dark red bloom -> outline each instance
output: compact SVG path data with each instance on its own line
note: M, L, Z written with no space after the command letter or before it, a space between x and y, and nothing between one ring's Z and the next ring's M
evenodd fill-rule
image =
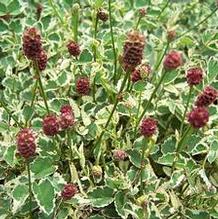
M192 127L196 128L200 128L206 125L209 120L209 114L207 108L203 107L197 107L193 109L188 115L188 119L189 123L193 126Z
M23 35L23 50L25 55L28 59L35 60L38 56L40 53L42 49L41 38L39 31L36 28L32 27L26 29Z
M136 66L140 65L143 57L143 52L145 44L145 39L144 35L143 35L137 31L132 31L128 33L127 38L124 45L123 51L123 55L122 60L123 66L126 71L133 71L136 67Z
M57 134L59 131L59 121L56 115L46 115L48 116L44 117L43 122L43 130L45 134L45 135L49 136L53 136Z
M113 158L118 161L122 161L125 160L126 156L127 158L127 154L124 150L118 149L120 150L115 150L113 153Z
M175 30L171 30L167 32L167 39L169 42L173 41L176 37L176 31Z
M186 76L187 82L190 86L195 85L197 85L201 83L203 79L203 70L199 67L194 67L189 69L188 70Z
M149 64L144 64L140 66L133 71L132 71L131 75L131 79L133 83L143 79L144 78L148 76L151 72L151 68Z
M218 94L218 91L214 88L211 86L207 86L203 91L197 98L196 102L195 103L196 106L206 107L213 103L214 103L217 98Z
M90 86L89 79L86 77L83 77L79 78L76 82L76 89L77 93L79 93L81 95L88 95L90 90Z
M73 41L69 41L69 43L67 45L68 50L70 54L71 55L76 57L80 55L81 52L79 44Z
M17 147L19 154L23 157L27 159L35 155L36 147L36 142L35 144L36 139L34 134L32 130L29 128L25 128L21 130L20 130L17 136Z
M143 17L145 16L147 12L146 8L140 8L139 10L139 14L142 18Z
M37 57L37 59L36 59L39 70L41 71L45 70L47 63L47 55L45 51L43 50L41 50L41 51Z
M62 105L60 112L61 112L60 119L60 125L62 129L66 129L74 125L75 122L73 110L71 106L69 105L64 105L63 107Z
M108 19L108 14L105 10L101 9L99 11L98 9L97 15L98 19L104 22L106 22Z
M71 183L67 184L66 184L63 189L61 193L61 197L65 200L68 200L72 198L78 191L77 186Z
M156 120L155 120L151 118L145 118L147 119L143 119L141 125L140 124L140 129L141 135L145 136L146 137L150 137L156 133L157 129L157 124Z
M166 56L164 60L164 68L167 70L173 70L177 68L183 64L183 59L181 53L177 51L173 51L169 52Z
M40 19L43 8L42 4L38 3L36 5L36 12L37 20L39 20Z

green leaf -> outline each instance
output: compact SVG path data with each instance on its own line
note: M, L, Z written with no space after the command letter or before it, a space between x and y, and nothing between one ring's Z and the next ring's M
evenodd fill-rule
M28 190L28 186L23 184L18 184L18 186L17 184L12 192L13 202L12 212L13 210L14 214L16 212L23 206L29 194Z
M22 115L24 116L24 120L27 121L29 121L32 117L34 113L34 112L33 108L27 105L23 108L23 112Z
M135 83L134 84L134 90L140 92L144 91L145 89L145 82L141 80Z
M164 85L165 84L169 84L173 82L178 76L180 72L179 70L173 70L175 71L171 70L173 71L168 71L165 76L163 80Z
M91 52L87 49L86 49L84 50L83 50L79 58L79 63L87 63L92 61L92 56Z
M213 81L216 77L218 73L218 60L214 58L211 58L208 63L208 75L207 73L208 83L214 82Z
M13 145L9 147L8 146L4 153L3 157L6 162L12 167L15 165L16 161L17 161L15 156L16 152L16 147L17 146Z
M105 187L98 187L88 193L88 196L91 202L93 207L96 207L101 208L99 207L104 207L112 203L114 199L113 196L113 190L111 188Z
M141 156L139 152L140 151L135 150L132 150L128 151L128 152L130 160L133 164L134 165L139 168L141 167Z
M54 160L51 158L47 156L48 157L39 157L34 160L31 164L31 172L33 172L35 178L41 178L49 175L55 172L56 168L57 168L54 164Z
M46 180L41 180L38 184L34 183L33 186L33 192L36 200L40 208L44 213L48 215L52 213L54 209L55 205L55 192L53 187L51 183L48 179L44 179Z
M216 140L214 141L213 141L210 147L210 152L209 150L208 157L207 158L210 163L213 163L218 157L218 141Z
M121 216L123 218L127 218L127 215L125 209L125 205L127 201L125 194L123 192L119 191L117 194L116 192L114 204L117 212L119 216Z
M174 152L176 144L176 138L174 136L170 136L172 137L167 138L161 146L161 150L163 154L171 153Z

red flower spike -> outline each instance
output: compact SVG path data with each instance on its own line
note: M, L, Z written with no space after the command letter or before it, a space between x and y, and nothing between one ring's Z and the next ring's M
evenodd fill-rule
M141 135L145 136L146 137L150 137L156 133L157 129L157 124L156 120L155 120L151 118L145 118L147 119L143 119L141 123L140 128Z
M188 69L186 76L187 83L191 86L200 84L202 82L203 78L203 70L199 67L195 67Z
M90 86L89 79L86 77L83 77L79 78L76 82L76 89L77 93L79 93L81 95L88 95L90 90Z
M78 194L78 190L76 186L77 185L75 185L71 183L67 184L66 184L63 189L61 193L61 197L65 200L70 200L77 192Z
M176 51L173 51L169 52L166 56L164 60L164 63L163 64L165 69L168 70L172 70L176 69L183 64L183 59L181 53Z
M193 109L188 115L188 119L189 123L193 126L191 127L197 128L201 128L205 126L209 120L209 114L207 108L203 107L197 107Z
M36 147L36 145L35 140L36 142L35 136L33 132L30 128L25 128L21 130L20 130L17 136L17 149L20 155L26 159L27 159L35 155Z
M59 121L57 117L58 116L52 115L46 115L48 116L44 117L43 122L43 130L45 135L49 136L53 136L57 134L58 134L59 130Z

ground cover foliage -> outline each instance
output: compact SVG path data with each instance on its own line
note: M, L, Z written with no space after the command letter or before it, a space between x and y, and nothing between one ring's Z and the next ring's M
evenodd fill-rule
M218 65L217 2L213 0L152 0L94 0L51 0L45 1L1 0L0 5L0 134L0 219L18 218L61 219L70 218L77 219L132 218L139 219L178 218L201 219L218 218L218 130L217 113Z

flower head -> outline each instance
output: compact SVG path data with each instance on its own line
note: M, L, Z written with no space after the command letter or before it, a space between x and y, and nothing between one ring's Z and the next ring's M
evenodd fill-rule
M20 130L17 136L17 149L20 155L25 158L27 159L35 155L36 147L36 142L35 144L36 139L34 134L32 130L29 128L25 128L21 130Z
M76 89L77 93L79 93L81 95L88 95L90 90L90 86L89 79L86 77L82 77L78 79L77 78L76 85Z
M177 68L183 64L183 60L182 55L180 52L176 51L172 51L170 52L166 55L166 56L164 60L164 68L167 70L173 70Z
M195 85L197 85L201 83L203 79L203 70L199 67L193 67L189 69L188 70L186 76L187 82L190 86Z
M207 108L203 107L197 107L193 109L188 115L188 119L189 123L193 126L192 127L196 128L200 128L205 126L209 120L209 114Z
M155 120L152 118L147 118L143 119L141 123L140 128L141 135L145 136L146 137L150 137L156 133L157 129L157 124L156 120Z
M73 110L71 106L69 105L64 105L63 107L62 105L60 112L61 112L60 119L60 125L62 129L66 129L74 125L75 122Z
M77 186L71 183L67 184L66 184L63 189L61 193L61 197L65 200L68 200L72 198L78 191Z
M71 55L75 57L79 56L81 52L79 44L73 41L69 41L69 43L67 45L68 51L70 54Z
M59 121L56 115L46 115L48 116L44 117L43 122L43 130L45 135L50 136L54 136L54 135L58 134L59 130Z

